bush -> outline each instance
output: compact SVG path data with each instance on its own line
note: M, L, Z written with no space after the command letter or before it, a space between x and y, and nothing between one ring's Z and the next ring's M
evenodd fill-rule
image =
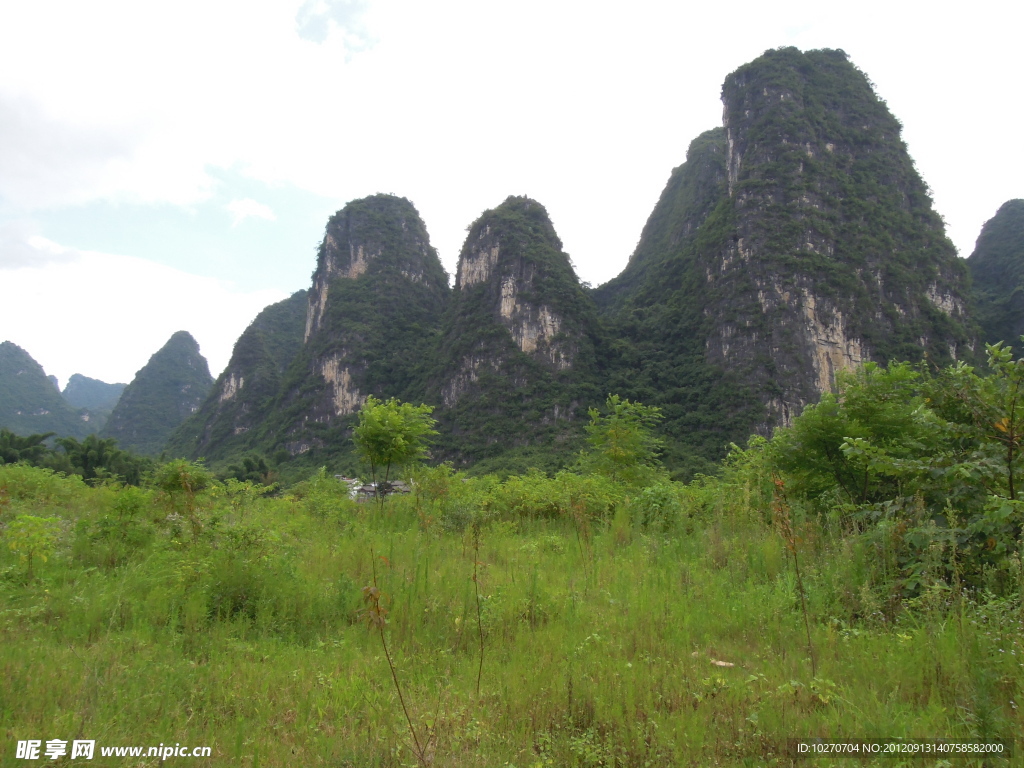
M94 519L82 519L78 523L73 551L76 558L81 562L109 569L120 566L145 549L155 535L155 528L146 521L144 513L151 503L151 493L129 485L118 492L108 511L103 512Z
M40 506L65 505L77 497L82 498L89 489L78 476L65 476L50 469L34 467L22 464L0 465L0 512L10 500L31 501Z
M574 519L590 521L608 520L615 506L623 500L623 489L621 485L601 475L581 475L566 471L559 472L552 479L537 470L523 476L513 476L490 490L484 503L492 513L501 519L516 521L522 519Z
M643 489L630 500L629 508L634 524L644 529L659 532L667 532L677 529L685 514L680 500L678 486L663 482Z

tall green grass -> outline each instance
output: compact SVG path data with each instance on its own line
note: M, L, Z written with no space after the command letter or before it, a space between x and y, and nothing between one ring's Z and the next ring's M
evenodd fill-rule
M434 764L448 766L631 766L788 765L786 738L1012 738L1023 732L1024 645L1019 600L976 593L960 595L936 580L911 604L896 605L883 578L876 544L794 509L818 674L812 674L794 571L760 486L720 480L644 493L541 477L506 485L455 478L377 506L356 504L322 480L303 496L253 499L241 506L214 488L199 501L203 532L197 540L156 491L95 487L23 467L1 467L0 525L26 513L61 517L59 550L29 580L15 553L0 547L0 764L14 764L17 739L89 738L101 745L211 745L216 765L416 766L409 733L379 638L363 621L363 589L376 575L388 612L387 637L400 686L418 731L429 737ZM473 561L477 570L485 656L477 697L480 648ZM472 520L480 521L479 554L474 547Z

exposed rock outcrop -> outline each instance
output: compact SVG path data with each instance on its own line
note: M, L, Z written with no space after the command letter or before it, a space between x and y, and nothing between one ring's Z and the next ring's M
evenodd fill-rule
M219 459L252 447L252 438L265 421L279 392L284 373L302 347L308 304L306 291L298 291L290 297L261 311L236 342L231 358L199 410L177 429L168 441L168 451L196 458Z
M609 310L618 335L626 341L612 377L612 389L663 408L672 437L704 457L720 456L726 443L785 424L836 384L836 375L865 361L918 360L925 354L937 365L973 353L975 337L969 314L966 274L900 137L900 125L842 51L801 51L789 48L770 51L728 76L723 87L723 128L705 133L691 144L686 164L675 170L624 273L595 292L596 300Z
M951 350L970 350L973 340L967 313L967 277L900 136L900 125L843 52L784 49L770 52L727 77L723 89L728 204L732 219L727 238L702 253L707 275L708 361L739 373L763 392L778 386L761 429L783 422L835 386L835 374L867 360L918 359L926 352L937 364L949 360Z
M441 362L436 382L437 397L444 407L441 421L459 434L458 446L448 445L449 456L461 460L484 457L514 445L523 446L577 429L579 424L571 424L585 392L588 406L593 402L596 372L595 339L599 331L594 304L582 288L544 207L526 197L510 197L497 208L485 212L471 227L460 255L454 293L441 345ZM487 434L480 434L483 422L488 423Z
M308 298L303 343L282 381L271 415L260 439L296 454L345 442L352 417L369 395L422 400L425 392L426 368L440 329L443 311L449 292L448 279L416 209L408 200L390 195L377 195L351 202L329 219Z
M974 359L977 342L965 272L900 137L900 125L843 51L772 50L728 76L722 88L723 125L698 136L670 178L622 275L593 291L584 291L542 205L525 197L511 197L469 227L452 290L412 203L383 194L351 202L328 222L298 335L300 347L284 372L260 378L252 367L229 367L206 406L222 427L193 429L198 444L305 454L304 463L347 454L353 417L368 395L434 404L441 431L434 456L499 469L525 469L528 452L572 455L588 407L600 405L609 391L662 409L667 436L666 462L682 476L709 470L728 445L789 422L824 392L835 390L840 375L865 361ZM1024 287L1005 301L1008 308L1024 306ZM266 399L252 399L259 381L265 382ZM235 349L259 344L251 333Z

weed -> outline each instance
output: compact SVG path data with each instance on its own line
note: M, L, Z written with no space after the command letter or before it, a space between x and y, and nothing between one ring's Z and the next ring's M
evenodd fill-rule
M774 480L775 491L773 509L775 524L793 558L797 587L800 597L806 633L807 645L812 668L812 676L817 677L816 660L811 637L810 622L805 589L799 565L798 548L798 539L793 529L788 501L785 496L783 480L775 475Z
M429 740L422 745L408 709L403 692L386 638L384 629L387 623L387 609L382 606L381 602L384 596L378 586L374 553L371 548L373 583L362 588L366 607L364 618L369 628L378 630L381 644L391 673L392 679L414 743L414 753L421 766L429 766L433 761L433 751Z

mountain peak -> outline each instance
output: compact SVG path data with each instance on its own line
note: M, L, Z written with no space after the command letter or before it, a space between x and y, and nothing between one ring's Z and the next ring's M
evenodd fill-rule
M199 345L191 334L185 331L177 331L151 358L124 390L102 432L102 436L116 438L121 447L143 454L157 455L174 429L199 408L214 383L206 360L200 353Z
M65 401L51 379L45 373L41 365L24 349L10 341L5 341L0 344L0 426L20 435L41 434L53 431L60 436L83 437L96 429L96 424L90 420L90 414L83 410L77 410Z
M1024 332L1024 199L1014 199L1004 203L993 217L984 224L974 250L967 260L974 284L979 323L982 328L983 338L987 343L1004 342L1021 351L1021 336Z

